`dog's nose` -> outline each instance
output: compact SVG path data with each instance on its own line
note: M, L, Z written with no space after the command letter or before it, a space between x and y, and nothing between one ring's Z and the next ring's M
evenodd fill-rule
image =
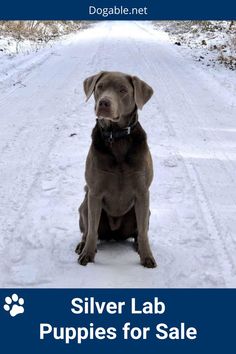
M111 103L109 99L105 98L104 98L100 100L99 103L99 107L102 108L109 108L111 105Z

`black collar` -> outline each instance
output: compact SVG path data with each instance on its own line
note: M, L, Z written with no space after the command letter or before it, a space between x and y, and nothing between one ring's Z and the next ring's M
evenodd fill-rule
M106 130L100 126L99 122L97 118L97 122L100 129L101 134L103 138L103 139L111 144L116 140L130 135L132 132L137 123L137 119L135 122L124 128L118 128L120 129L114 128L116 129L110 129Z

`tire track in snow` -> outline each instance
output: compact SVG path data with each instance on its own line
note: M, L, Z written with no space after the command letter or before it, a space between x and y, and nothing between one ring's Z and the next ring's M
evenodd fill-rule
M213 247L216 247L218 256L219 263L221 264L221 271L225 280L226 280L227 286L231 286L231 275L233 270L235 273L235 264L231 252L228 252L227 245L225 244L221 229L218 223L215 215L212 209L205 189L195 166L184 158L179 151L172 151L183 163L193 190L195 190L195 198L205 222L206 228L212 241ZM160 79L159 71L157 69L154 58L152 56L152 61L145 56L145 51L141 51L135 42L136 50L143 58L146 64L147 71L151 69L157 76ZM183 89L179 87L179 82L176 80L167 64L162 61L162 57L160 52L159 61L159 65L162 70L164 69L172 79L172 83L176 85L180 91ZM178 134L173 125L168 118L167 114L163 113L163 117L166 121L168 130L178 138ZM182 101L178 101L178 105L180 104L185 107L184 109L189 111L189 115L196 118L196 112L192 111L192 106L186 104L183 99ZM185 94L185 98L190 96L186 93ZM155 98L157 105L159 101ZM164 87L163 83L161 87Z
M1 84L4 86L0 88L1 92L0 107L1 107L8 103L8 99L13 95L14 95L17 90L21 89L21 88L17 86L15 82L20 82L24 79L24 84L29 83L33 78L35 74L35 69L40 67L41 66L49 59L50 59L53 54L54 53L49 53L45 54L45 52L42 57L39 54L39 58L36 61L32 63L32 58L22 63L18 63L20 64L15 67L14 65L14 70L10 76L5 77L5 79L1 80ZM15 86L12 88L14 82Z
M3 204L8 205L12 212L10 219L8 214L0 213L1 219L2 233L4 234L2 254L8 255L9 262L14 262L14 266L9 268L5 261L5 267L4 274L8 274L7 284L24 285L35 284L36 280L39 284L43 281L47 281L44 271L40 279L38 277L40 273L32 264L32 271L24 260L30 259L30 255L33 251L38 258L41 253L35 253L38 247L42 247L41 240L36 237L29 239L27 233L29 232L28 227L30 213L29 206L32 200L39 197L42 199L42 195L41 182L44 177L44 172L54 148L64 132L63 125L65 117L70 111L70 102L71 98L69 95L68 100L67 112L50 117L52 125L50 134L50 138L47 132L47 139L39 148L39 152L37 155L37 163L35 168L29 171L30 175L26 176L26 171L21 171L22 181L23 185L19 185L19 181L15 182L17 202L6 200ZM7 155L13 154L17 145L24 146L23 141L22 132L31 130L35 131L35 120L29 117L25 122L21 122L22 126L16 131L13 139L4 148L2 157L2 161L7 161ZM83 53L78 52L77 60L68 61L69 57L74 58L71 54L72 50L69 48L66 52L68 74L63 69L63 82L59 82L61 88L66 84L77 87L77 82L75 76L76 71L80 66L80 62L83 61ZM102 40L95 44L92 54L89 59L88 66L94 66L98 56L97 54L101 49L104 44ZM59 64L54 73L49 79L50 83L59 73L60 67ZM27 272L35 274L24 280L24 274ZM8 199L9 196L4 189L2 198L6 197ZM63 66L65 58L59 58L59 61ZM84 71L80 76L88 76ZM52 65L46 61L45 66ZM55 258L52 245L52 256ZM27 152L26 159L30 158ZM35 155L31 157L35 160ZM54 92L48 93L54 95ZM27 181L31 181L30 185ZM74 94L76 93L74 88ZM10 220L10 223L6 220ZM43 245L45 246L44 240Z
M4 213L0 214L1 223L0 224L3 227L2 232L4 240L12 240L13 235L18 241L21 236L20 225L23 227L25 217L22 218L22 214L33 194L43 173L44 166L46 165L48 158L59 137L56 127L61 127L63 124L64 115L59 116L57 119L54 115L51 119L52 125L52 136L47 140L46 149L39 151L37 167L32 171L30 171L34 177L31 178L32 182L28 187L27 185L22 189L24 185L24 180L29 180L25 175L25 171L21 171L21 183L17 182L16 188L20 192L17 197L21 196L20 200L14 201L12 200L7 202L8 196L4 187L2 191L1 202L2 205L8 205L9 209L16 210L14 218L12 215L10 225L4 218ZM34 129L35 123L29 115L23 126L21 125L9 142L4 146L1 152L1 156L0 165L4 166L4 161L10 161L5 155L14 155L15 145L22 141L19 145L24 146L22 139L21 135L25 130L26 134L31 128ZM70 74L63 79L65 83L73 80L75 69L80 63L78 61L70 70ZM88 64L94 65L94 60L96 58L102 44L100 40ZM53 80L58 74L57 70L50 78L49 81ZM15 235L17 224L17 235ZM4 202L4 197L7 200ZM7 214L7 219L10 217ZM29 158L27 155L25 159ZM45 64L48 65L47 61Z

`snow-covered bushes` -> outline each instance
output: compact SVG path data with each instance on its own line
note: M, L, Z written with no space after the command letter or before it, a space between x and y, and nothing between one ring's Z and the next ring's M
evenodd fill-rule
M200 62L204 59L205 64L213 66L218 62L233 70L236 70L236 21L165 21L163 22L155 22L156 27L163 29L169 33L170 37L176 44L180 45L187 46L193 50L193 54Z
M63 35L68 34L72 32L77 31L87 26L87 22L77 21L0 21L0 51L8 54L11 53L26 52L33 49L37 50L39 47L43 46L50 41L59 37Z

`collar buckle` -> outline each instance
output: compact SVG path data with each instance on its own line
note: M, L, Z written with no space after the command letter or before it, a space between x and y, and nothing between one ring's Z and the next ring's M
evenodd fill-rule
M113 136L112 131L110 131L109 140L110 143L114 142L113 141Z
M127 131L127 135L130 135L131 131L131 127L129 125L126 129Z

